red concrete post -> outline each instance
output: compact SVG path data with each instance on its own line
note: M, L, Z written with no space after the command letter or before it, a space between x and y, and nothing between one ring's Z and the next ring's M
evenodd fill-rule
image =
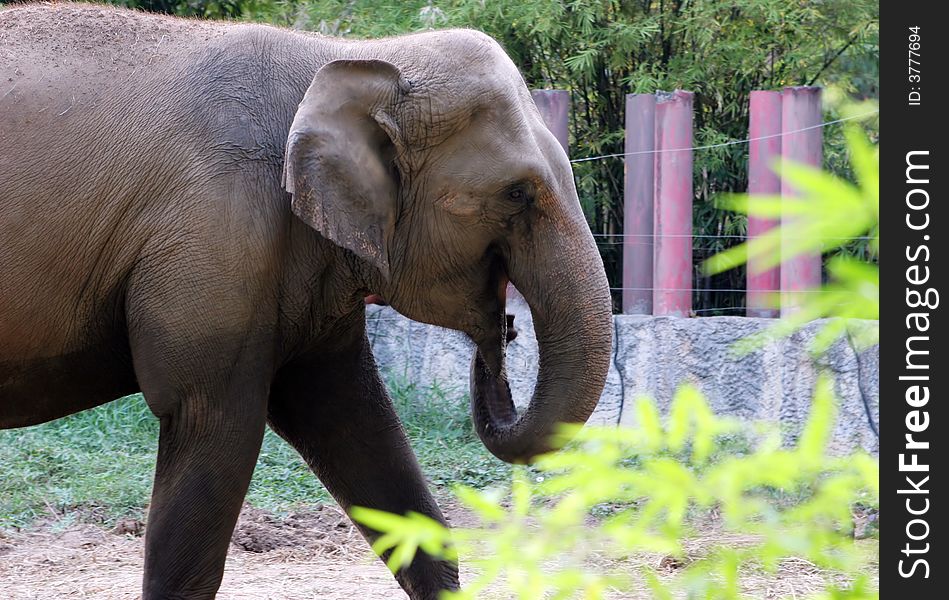
M782 92L782 159L819 167L822 163L822 129L818 126L821 122L821 89L816 87L786 87ZM793 314L803 301L805 292L821 286L821 257L819 252L784 260L780 267L781 315ZM782 178L781 185L781 196L787 198L795 197L796 191ZM791 242L790 238L782 236L782 255ZM792 216L783 213L781 222L785 224L791 222Z
M570 95L567 90L532 90L531 95L548 128L559 141L565 152L569 153L568 129L569 121Z
M782 105L780 92L770 91L752 91L750 95L749 143L748 184L748 193L754 195L779 195L781 191L781 180L775 170L775 163L781 154ZM775 295L780 289L780 267L764 270L755 259L748 258L746 313L748 317L779 317L779 311L775 306ZM778 225L779 221L748 215L747 237L750 242Z
M627 94L625 110L625 154L635 153L624 158L624 198L622 308L624 314L652 315L653 310L653 271L654 265L653 244L655 205L654 199L655 137L656 96L652 94Z
M690 316L693 277L692 256L692 115L693 93L677 90L670 94L659 94L656 109L656 141L655 244L653 315Z

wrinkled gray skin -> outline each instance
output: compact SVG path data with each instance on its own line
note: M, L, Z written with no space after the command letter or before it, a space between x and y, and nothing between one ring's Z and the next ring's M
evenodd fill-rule
M474 423L486 446L502 459L521 463L548 449L546 438L556 422L583 422L594 409L606 375L611 341L610 301L602 265L581 212L567 157L543 123L517 70L494 40L472 31L440 31L378 41L348 42L267 27L181 20L91 6L13 7L0 16L0 428L23 427L61 417L139 390L162 425L147 535L144 598L210 598L218 589L229 539L268 424L297 449L343 507L362 505L397 512L418 511L442 521L381 382L364 333L364 296L386 301L409 318L463 331L477 343L470 382ZM504 288L510 278L531 305L540 348L540 371L529 409L516 414L504 375ZM422 555L396 576L412 598L434 598L438 590L457 587L457 567Z

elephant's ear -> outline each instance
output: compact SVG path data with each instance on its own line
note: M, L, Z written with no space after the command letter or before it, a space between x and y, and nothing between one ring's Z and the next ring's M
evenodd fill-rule
M389 261L387 248L398 212L399 173L395 165L396 148L401 134L394 118L395 108L409 90L409 85L394 65L380 60L337 60L327 64L318 71L299 106L289 131L282 183L292 197L292 209L295 214L325 237L376 266L385 277L389 277Z

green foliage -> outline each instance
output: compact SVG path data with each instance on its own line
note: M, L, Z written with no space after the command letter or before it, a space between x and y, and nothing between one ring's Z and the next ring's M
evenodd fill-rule
M392 551L388 562L393 569L406 565L418 549L451 559L460 554L479 574L461 593L445 593L444 598L474 598L489 588L520 599L583 597L589 599L605 598L607 591L631 591L635 585L629 559L639 553L664 553L687 565L675 579L665 580L648 566L640 574L658 599L683 593L690 598L734 599L741 596L741 572L751 566L773 574L788 558L804 559L841 577L828 579L818 598L876 598L866 571L866 559L851 540L851 507L854 503L879 504L878 462L864 453L836 458L824 453L836 416L831 382L825 378L817 384L811 415L795 446L783 446L778 433L761 428L748 428L713 414L698 391L686 385L675 395L665 425L651 402L642 398L637 405L638 425L634 428L572 428L563 432L575 440L563 451L543 456L532 472L518 468L508 493L459 487L457 497L479 517L479 526L449 530L419 514L398 516L358 507L352 510L353 518L383 533L373 547L377 552ZM710 514L720 514L722 543L700 557L688 557L685 546L693 520L708 520ZM757 440L753 451L738 455L721 449L734 437L743 434ZM590 511L610 505L610 516L591 524ZM730 534L742 534L744 544L729 544ZM781 494L796 496L796 503L782 502Z
M103 0L109 3L130 8L137 8L152 12L168 14L176 14L182 16L194 16L218 19L239 18L242 14L254 2L243 0Z
M762 270L777 266L783 259L809 253L834 253L826 264L829 281L821 290L808 292L800 298L800 309L778 323L763 335L744 341L743 347L752 347L768 339L789 334L812 320L823 317L840 317L829 323L815 340L815 350L823 351L840 335L851 330L851 319L879 320L879 265L840 251L854 238L867 236L870 258L875 258L879 250L879 152L854 125L846 129L850 159L857 184L852 183L816 168L790 163L776 164L779 174L800 192L800 197L734 195L721 202L730 209L767 218L786 218L781 226L754 240L729 249L709 259L704 267L711 272L721 272L750 261ZM858 327L855 341L864 346L878 342L878 325ZM778 294L774 294L774 305L779 306Z
M0 527L25 526L37 519L56 521L76 518L111 522L126 515L139 513L147 501L154 469L159 423L148 410L140 395L121 399L97 409L35 427L0 432Z

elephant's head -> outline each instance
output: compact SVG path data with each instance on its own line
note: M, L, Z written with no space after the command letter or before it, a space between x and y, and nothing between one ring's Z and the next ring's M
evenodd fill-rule
M477 344L471 375L472 410L476 429L489 450L506 461L525 462L550 449L549 438L558 422L584 423L597 403L608 369L612 335L610 294L603 266L580 206L568 157L545 125L518 70L495 41L474 31L448 31L423 34L378 45L379 54L390 60L352 59L332 61L319 70L299 107L289 135L284 177L295 214L328 238L373 266L373 292L409 318L463 331ZM510 279L530 305L539 344L539 375L529 407L520 416L514 408L505 373L505 289Z

